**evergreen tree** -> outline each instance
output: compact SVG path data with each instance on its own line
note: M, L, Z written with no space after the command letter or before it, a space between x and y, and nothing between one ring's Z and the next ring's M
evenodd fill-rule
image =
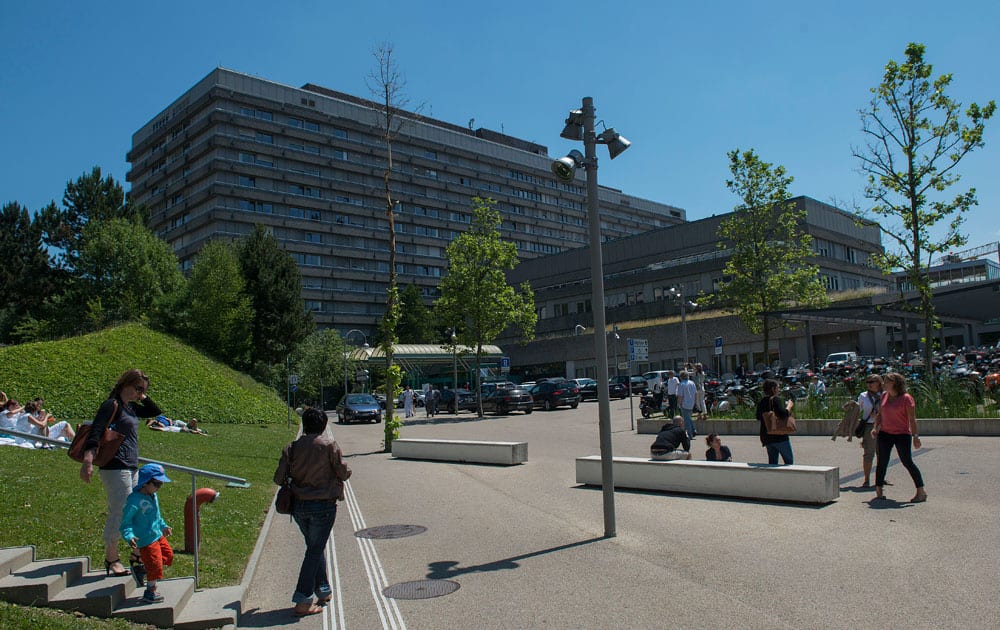
M245 283L240 271L240 259L235 247L227 243L212 241L199 251L188 282L185 302L187 305L183 336L205 352L216 356L237 370L245 370L249 367L252 342L251 332L254 316L250 298L245 291Z
M430 343L436 340L437 334L434 329L434 317L432 311L424 303L420 290L417 286L411 284L406 286L400 294L401 312L397 332L399 343Z
M13 329L27 317L39 316L39 309L43 302L54 290L54 280L49 265L49 259L42 242L40 226L32 222L27 209L13 201L4 205L0 213L0 265L0 295L4 296L3 303L0 307L0 343L10 343L15 340L12 336Z
M245 283L245 291L250 297L254 317L251 331L252 345L250 358L255 370L266 369L277 364L284 364L294 347L315 329L312 314L305 310L301 295L301 275L292 257L280 247L276 239L258 224L252 233L241 244L239 251L241 273Z

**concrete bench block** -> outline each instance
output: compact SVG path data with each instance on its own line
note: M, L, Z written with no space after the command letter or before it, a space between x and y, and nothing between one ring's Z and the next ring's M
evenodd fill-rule
M392 442L392 454L396 458L508 465L520 464L527 461L527 442L497 442L430 439L398 439Z
M663 461L630 457L614 457L613 462L614 486L620 488L642 489L808 503L829 503L839 498L839 468L832 466L806 466L802 465L778 466L733 462L714 462L685 460ZM576 458L576 482L587 485L601 485L601 458L597 455Z

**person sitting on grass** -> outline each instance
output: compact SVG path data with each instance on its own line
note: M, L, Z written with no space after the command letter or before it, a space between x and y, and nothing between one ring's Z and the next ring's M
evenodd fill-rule
M690 459L690 440L684 425L684 418L678 414L673 420L673 424L664 424L650 448L651 459L665 461L683 459Z

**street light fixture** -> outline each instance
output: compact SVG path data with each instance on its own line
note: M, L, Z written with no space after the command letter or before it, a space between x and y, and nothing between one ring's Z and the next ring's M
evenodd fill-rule
M689 307L692 311L698 307L697 303L687 300L681 291L672 286L667 293L674 299L679 300L680 304L682 331L683 348L684 354L683 363L686 365L689 359L688 337L686 323L686 312Z
M345 342L349 341L351 335L354 333L360 334L363 339L363 345L362 347L366 349L370 347L367 341L367 338L363 331L356 329L351 329L344 335ZM343 366L344 382L344 394L346 395L348 392L347 356L349 355L345 346Z
M578 150L571 150L566 157L554 160L551 166L553 172L562 182L574 181L576 168L584 167L586 172L587 209L590 244L592 299L595 330L605 331L605 314L601 233L600 224L596 144L608 144L610 158L614 159L629 147L630 143L613 129L608 128L598 136L595 132L595 110L592 97L583 97L581 109L571 109L560 137L583 142L585 150L582 156ZM615 524L614 491L609 388L605 386L597 388L599 409L599 429L602 470L602 484L605 537L616 537ZM598 383L606 384L609 380L607 360L607 336L594 334L594 340Z
M457 336L454 328L448 328L446 332L449 336L453 352L453 390L457 402Z

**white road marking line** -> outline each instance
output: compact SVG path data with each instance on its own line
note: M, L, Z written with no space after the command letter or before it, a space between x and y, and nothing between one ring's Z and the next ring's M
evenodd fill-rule
M355 536L361 552L373 597L375 601L384 628L391 628L395 630L405 630L406 626L395 600L384 596L382 591L388 584L383 567L372 540ZM356 531L367 528L356 496L349 482L345 482L345 496L352 522Z

